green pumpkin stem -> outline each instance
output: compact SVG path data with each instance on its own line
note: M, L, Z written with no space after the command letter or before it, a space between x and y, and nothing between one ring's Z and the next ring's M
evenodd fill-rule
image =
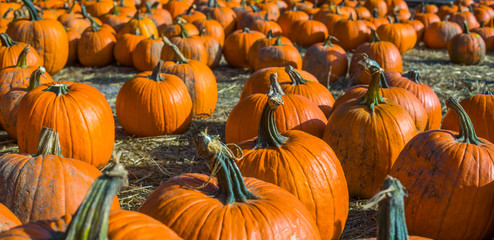
M304 84L309 80L304 79L295 69L293 66L289 65L288 64L285 68L285 72L289 75L290 79L291 79L292 85L297 85Z
M318 0L315 0L313 3L312 9L317 9L318 4Z
M266 12L266 13L264 17L264 21L269 21L270 20L269 17L269 12ZM270 31L271 31L271 30L270 29Z
M464 24L463 28L464 26L463 31L464 34L469 34L470 32L469 27L466 21L463 21L463 26Z
M387 82L386 78L384 74L384 73L383 71L380 75L380 88L386 88L384 89L390 88L390 87Z
M388 176L387 176L381 189L382 190L369 200L369 203L364 206L364 209L369 208L378 203L378 227L377 240L408 240L408 234L405 217L404 204L404 198L407 194L405 189L398 179Z
M484 28L485 26L485 21L481 21L480 24L480 28Z
M237 166L236 161L240 159L223 143L216 138L209 135L204 131L198 134L196 138L196 154L209 160L210 164L211 175L216 176L217 180L218 191L214 196L226 205L232 204L236 202L246 202L251 199L258 199L259 197L255 195L247 189L241 173Z
M243 31L241 32L246 33L250 33L251 32L249 28L247 27L243 28Z
M111 11L111 13L115 16L120 16L121 14L119 10L116 2L113 2L113 7Z
M74 8L77 2L75 1L73 1L72 5L69 5L71 6L67 9L67 13L72 14L74 13Z
M409 19L411 21L413 21L415 17L415 11L413 11L412 10L411 15Z
M33 21L41 20L43 18L40 15L41 10L36 9L32 2L29 0L22 0L22 1L26 7L28 11L30 16L30 20Z
M126 7L124 3L124 0L120 0L119 2L119 6L122 7Z
M2 19L8 19L8 15L13 11L13 8L11 7L3 14Z
M28 55L30 51L30 47L28 46L26 46L21 52L18 57L17 61L16 68L22 68L24 69L29 67L27 63L27 55Z
M281 135L278 130L275 121L274 113L278 106L284 104L282 96L284 93L281 88L278 82L276 73L271 73L270 77L271 83L270 88L267 94L268 96L268 100L262 112L259 126L258 135L256 142L255 149L270 147L278 147L285 142L287 138Z
M349 20L352 21L354 20L353 15L353 13L351 13L349 17Z
M161 71L163 64L164 66L164 62L163 60L159 60L159 61L154 68L153 67L152 73L148 78L157 82L159 82L163 80L162 76L161 75Z
M446 106L454 111L457 115L459 119L460 128L459 134L456 138L457 141L467 143L478 145L486 142L479 139L476 134L475 130L470 118L456 98L450 97L446 102Z
M157 39L155 35L153 34L148 38L151 40L156 40Z
M142 20L143 18L142 14L140 9L138 9L133 18L137 20Z
M481 94L488 95L494 95L494 93L490 91L486 90L481 93Z
M188 60L182 53L178 47L169 40L166 36L162 36L163 42L164 42L166 46L170 47L175 54L175 58L172 60L175 61L177 63L187 63L188 61Z
M91 23L91 27L93 32L95 32L99 31L99 28L103 25L101 25L98 23L96 21L89 13L87 16Z
M331 35L329 35L328 38L327 37L323 45L325 47L332 47L334 46L332 42L332 40L334 40L338 41L339 40L335 37Z
M210 8L213 8L215 5L214 0L208 0L207 6Z
M420 80L420 73L417 71L410 71L405 74L404 73L404 77L405 77L410 80L418 84L422 84L422 82Z
M193 4L187 9L186 14L187 15L192 15L193 13L194 11L195 13L196 8L197 8L195 4Z
M152 11L151 3L148 1L146 3L145 1L146 14L151 15L153 14Z
M381 41L376 31L377 30L371 29L371 33L370 42L372 43L381 42Z
M275 43L272 45L277 46L281 46L282 44L281 39L281 35L277 37Z
M32 72L27 90L28 92L37 87L40 86L40 78L46 71L46 69L44 67L40 66L36 70Z
M183 39L188 38L190 37L187 30L184 25L183 23L178 23L181 31L180 32L181 38Z
M86 8L85 5L81 5L81 13L84 19L87 19L88 17L88 13Z
M2 46L6 47L10 47L15 45L19 43L11 39L9 35L6 33L0 33L0 39Z
M371 73L372 77L371 81L369 85L367 93L359 104L369 106L371 112L374 112L374 107L380 104L386 103L380 94L380 85L382 77L383 70L378 63L364 56L364 58L358 63Z
M373 9L373 15L372 13L373 17L374 18L379 18L378 11L378 9L376 8Z
M63 157L59 140L59 134L55 131L52 129L45 127L43 127L40 133L39 138L37 151L32 155L34 157L50 155L53 155Z
M253 12L260 12L259 6L258 8L255 4L250 5L251 9L252 7Z
M67 84L54 84L43 90L43 91L47 91L55 93L57 97L65 94L69 92L69 85Z
M273 30L269 30L266 36L267 39L271 39L275 37L272 31Z
M118 157L116 157L116 164L96 179L92 185L86 196L74 215L66 231L63 235L62 239L69 240L77 239L79 240L102 239L108 239L108 225L111 207L114 200L115 196L122 187L128 185L128 174L123 165L119 163Z

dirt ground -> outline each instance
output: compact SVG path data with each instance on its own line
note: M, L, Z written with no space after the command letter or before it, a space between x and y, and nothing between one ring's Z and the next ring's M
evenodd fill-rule
M119 198L123 209L136 210L145 200L148 195L161 183L172 177L183 173L194 172L209 173L208 169L204 162L195 158L194 147L192 140L195 134L207 127L209 132L224 138L224 128L229 113L238 101L243 85L253 71L229 68L223 60L222 65L213 70L218 82L219 98L216 109L212 117L208 119L195 119L185 134L145 138L135 138L127 135L119 125L115 114L116 128L115 151L122 151L123 155L121 159L130 173L130 185L119 193ZM494 91L494 56L491 52L481 65L472 66L452 65L445 50L432 51L420 46L403 55L404 71L415 70L420 71L422 81L432 87L439 97L442 103L450 96L454 96L460 99L472 94L479 93L485 90ZM69 67L54 76L54 80L64 80L87 83L96 87L105 95L113 109L118 91L121 85L137 73L134 69L113 65L103 68L95 69L79 67ZM350 203L350 210L344 234L340 239L351 239L374 236L376 231L376 209L362 210L365 200L352 199ZM19 151L15 141L7 137L6 132L0 132L0 155ZM342 80L331 85L330 90L335 97L339 96L348 85L347 80ZM443 113L447 110L443 106Z

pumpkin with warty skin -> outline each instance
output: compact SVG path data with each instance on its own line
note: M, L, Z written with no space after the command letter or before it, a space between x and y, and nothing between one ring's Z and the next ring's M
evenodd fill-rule
M360 66L358 62L362 59L362 56L365 56L374 60L386 71L392 70L400 72L404 71L403 70L403 63L402 58L400 52L396 46L392 43L388 41L381 41L375 30L371 30L371 38L370 42L364 43L359 45L352 56L350 64L350 68L349 72L353 83L365 84L369 84L372 78L371 74Z
M18 218L6 207L2 204L0 202L0 233L14 227L22 224Z
M408 229L411 234L438 239L488 239L494 235L493 207L494 203L494 175L494 145L485 139L477 137L475 130L467 114L455 98L451 98L446 101L447 107L455 111L459 119L460 132L445 130L435 130L423 132L412 139L401 152L390 173L402 182L409 194L405 208L406 219L408 224ZM470 222L475 224L464 224Z
M17 42L13 41L7 33L0 33L0 39L1 43L0 50L0 69L7 67L16 65L19 55L23 50L24 48L29 46L28 44L21 42ZM30 51L26 57L27 65L32 66L36 66L41 65L42 62L41 59L36 51Z
M0 124L10 137L17 140L17 111L19 104L21 98L31 90L40 85L40 80L41 76L45 74L46 71L43 67L39 66L39 68L32 73L30 77L29 84L27 85L14 88L8 92L0 98Z
M79 62L84 66L89 67L103 67L112 63L114 59L113 54L114 45L115 45L117 41L115 36L116 34L114 30L109 25L105 24L101 25L97 24L97 22L92 20L92 25L84 31L81 36L77 45L77 54ZM94 19L91 16L90 19Z
M283 104L282 92L275 88L271 88L267 95L268 99L264 105L259 124L259 133L257 138L239 144L243 151L243 158L238 162L238 166L243 175L252 177L275 184L295 195L309 210L315 219L322 239L338 239L342 232L348 213L348 190L343 170L333 150L321 139L301 131L295 130L289 130L280 134L277 129L275 121L275 111L278 106ZM276 73L271 73L272 80L277 82ZM305 179L299 182L297 178Z
M413 26L407 23L402 23L395 17L395 22L393 23L381 25L376 31L380 37L384 41L388 41L392 43L397 47L401 54L403 54L407 51L414 48L416 44L417 40L417 34Z
M201 37L197 36L190 36L187 31L187 30L182 23L178 23L180 27L181 31L180 36L170 38L169 40L179 48L181 52L185 57L190 59L199 61L207 65L209 56L208 57L208 52ZM169 61L175 58L175 53L172 48L165 44L161 52L161 59L165 61Z
M259 58L253 62L252 68L256 71L263 68L270 67L275 67L291 65L295 68L300 69L302 68L302 58L297 48L290 44L283 44L281 40L281 36L278 36L274 44L262 47L259 51Z
M188 92L187 87L179 77L169 74L160 73L164 62L160 60L154 68L152 72L148 71L140 73L130 80L126 81L118 93L116 103L116 109L117 117L124 130L128 133L140 137L156 136L168 134L177 134L186 131L191 122L192 116L192 101Z
M380 94L380 85L381 75L383 71L375 61L366 58L361 61L361 65L373 73L373 78L365 96L348 101L334 109L328 120L323 138L335 152L343 167L348 184L349 192L352 197L370 198L378 191L399 153L409 140L417 134L416 126L413 120L405 110L388 99L383 99Z
M332 35L338 39L345 40L339 42L341 47L347 51L352 50L356 48L361 44L365 42L369 39L369 36L367 35L368 29L364 22L357 20L353 20L353 16L352 15L347 19L342 19L336 22L333 28Z
M244 28L243 30L237 30L228 36L226 37L224 45L223 52L226 60L230 66L235 67L247 68L251 66L248 61L248 57L249 50L256 40L266 37L261 33L256 31L252 31L248 28Z
M193 103L192 110L193 116L204 118L210 117L214 112L218 98L218 90L216 78L211 69L204 63L184 57L183 55L176 45L170 42L169 38L163 37L163 40L166 45L171 48L174 53L173 58L165 62L162 68L162 72L172 74L177 76L185 82Z
M131 19L124 25L122 27L117 33L117 38L119 38L125 34L126 33L135 33L138 28L140 33L144 38L148 38L152 35L159 36L158 34L158 30L156 26L152 20L146 17L141 15L140 11L137 11L137 12L133 18Z
M442 117L441 104L438 97L434 91L427 85L421 82L419 77L419 73L415 71L410 71L404 74L394 71L386 71L384 74L386 79L389 86L394 87L398 87L403 88L413 93L422 103L428 116L427 124L424 130L440 129L439 128L441 124Z
M447 47L450 60L454 63L469 65L473 65L478 64L484 59L486 52L486 48L485 43L481 36L476 33L471 33L468 25L465 21L464 26L463 33L457 35L450 40Z
M71 134L63 134L60 138L63 156L77 159L91 164L97 167L103 167L110 159L115 141L115 123L110 105L102 93L90 85L65 81L60 81L42 85L32 90L22 98L18 108L17 127L19 150L24 153L34 153L38 145L38 138L42 127L48 127L58 131Z
M140 41L137 45L132 54L132 60L135 68L140 71L148 71L152 70L155 65L159 62L161 56L161 52L164 45L162 38L156 38L153 34L150 38Z
M404 208L405 202L403 198L408 196L408 193L399 180L388 175L385 180L380 192L373 196L364 207L365 209L379 203L378 211L377 238L358 239L361 240L384 240L389 239L412 240L431 240L433 239L417 236L409 236L405 219Z
M436 22L431 24L425 31L423 40L425 44L428 48L437 49L446 49L449 41L455 36L462 33L462 29L457 23L448 21L449 16L446 19L440 22Z
M486 139L492 143L494 140L494 133L492 124L491 124L494 120L494 93L487 91L483 92L483 93L470 96L464 99L460 103L461 105L469 116L475 129L478 136ZM444 117L441 128L442 129L454 131L459 131L459 127L458 118L454 115L452 110L450 108Z
M27 60L31 47L27 46L19 53L16 65L6 67L0 70L0 100L6 94L13 89L19 87L23 86L28 84L30 79L31 74L39 67L37 66L28 65ZM47 83L54 82L49 74L45 74L41 79L41 84Z
M276 110L276 125L279 132L284 132L291 129L300 130L308 133L317 137L321 137L324 131L327 121L326 117L320 108L314 103L305 97L295 94L282 95L284 103L281 107ZM228 143L237 143L255 138L259 130L256 124L246 126L244 122L259 122L262 114L263 107L268 98L265 94L257 93L249 96L241 100L232 110L228 117L225 128L225 141ZM270 89L279 88L282 93L281 87L278 82L270 81Z
M73 216L69 213L59 217L55 217L38 221L34 221L11 229L0 234L0 239L8 240L37 239L78 239L82 240L99 239L107 239L107 231L112 230L108 223L108 219L111 210L115 209L112 205L112 203L118 190L127 183L127 177L128 173L117 159L117 163L103 174L96 178L92 184L83 190L81 201L83 203L77 203L78 207L77 210Z
M283 239L288 239L295 236L299 239L311 239L316 240L320 238L314 219L303 204L286 190L272 184L253 178L243 178L236 164L237 157L222 143L213 137L201 132L196 139L196 151L198 155L209 160L213 177L202 174L184 174L173 178L162 184L149 196L144 204L139 208L139 212L145 213L169 226L180 236L185 239Z
M334 82L346 75L348 66L347 56L345 50L340 46L332 43L332 40L338 40L334 37L330 36L322 43L317 43L308 48L303 58L302 69L314 75L320 83L326 86L331 82Z
M13 21L9 26L6 32L15 40L20 42L24 42L32 46L38 53L42 61L42 65L46 68L48 73L52 75L63 69L67 61L68 55L68 41L67 34L62 24L55 20L47 19L43 19L39 14L40 11L36 9L30 0L22 0L29 12L30 20L21 20Z
M61 155L61 147L59 141L58 133L49 128L43 128L40 135L38 150L32 155L16 153L7 154L0 157L0 190L2 194L0 197L0 202L10 209L20 220L24 224L34 221L47 219L58 218L75 212L94 180L101 174L99 170L87 163L74 159L66 158ZM116 198L111 208L119 210L119 204Z
M139 30L135 28L136 32L128 33L123 34L122 36L118 38L113 51L114 58L119 64L123 66L134 67L132 55L139 42L147 38L139 34Z
M270 87L271 81L271 73L277 73L277 79L284 93L289 94L297 94L307 98L317 105L322 110L326 117L328 117L334 102L334 98L327 88L320 84L315 77L306 71L295 69L290 65L283 67L274 67L264 68L251 75L244 85L240 98L241 100L255 93L267 93Z

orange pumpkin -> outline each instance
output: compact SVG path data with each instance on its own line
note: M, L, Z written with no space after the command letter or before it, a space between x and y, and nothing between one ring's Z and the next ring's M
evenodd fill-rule
M222 7L217 4L217 0L209 0L207 7L203 10L203 14L210 15L212 19L217 20L223 27L225 34L225 35L229 35L231 33L235 30L236 22L236 17L237 17L235 13L231 8L224 6Z
M402 23L395 17L395 22L390 24L381 25L377 30L377 32L381 39L393 43L397 47L401 54L402 54L411 49L416 45L417 41L417 33L412 25L406 23Z
M246 29L241 30L237 30L231 34L225 39L225 43L223 49L223 53L227 62L230 66L235 67L248 68L250 65L248 61L248 54L252 45L253 45L255 41L264 37L266 37L262 33L245 28Z
M461 33L462 31L461 27L457 23L448 21L449 16L446 19L440 22L435 22L431 24L426 29L424 35L424 43L428 48L437 49L446 49L449 41L455 36Z
M140 33L144 38L148 38L152 35L159 36L158 34L158 30L156 26L152 20L147 17L143 16L142 16L140 11L137 11L136 15L124 25L121 28L117 33L117 38L119 38L125 34L126 33L135 33L137 28Z
M164 35L169 38L180 36L182 32L180 24L182 24L185 29L186 29L189 36L194 36L199 35L199 31L195 25L191 23L186 21L180 17L175 18L175 19L173 24L171 24L161 27L159 30L160 35Z
M69 42L69 54L67 62L67 66L71 65L75 65L78 61L78 57L77 53L78 49L78 43L81 37L81 35L77 32L69 28L67 30L67 34Z
M469 65L479 64L483 60L485 56L486 50L485 42L479 34L470 32L468 24L465 21L463 25L464 26L463 33L459 34L455 36L449 41L447 46L448 52L450 59L453 63Z
M99 25L96 21L92 21L92 25L85 30L81 36L77 45L77 54L79 62L84 66L95 67L102 67L111 64L113 61L113 48L117 41L115 36L116 34L114 30L107 24Z
M204 36L209 36L213 38L218 41L222 48L223 47L225 39L225 33L221 25L218 21L208 18L206 18L202 20L197 20L193 22L193 23L196 27L202 31L204 29L203 37Z
M316 220L322 239L338 239L342 232L348 213L348 191L344 174L339 161L333 151L324 141L307 133L295 130L289 130L281 134L277 129L275 121L275 111L279 105L283 105L282 93L273 87L267 94L268 99L264 105L259 124L259 134L257 138L239 144L243 151L243 157L238 166L243 175L254 177L274 184L281 187L295 195L309 210ZM275 73L270 73L271 81L278 81ZM305 181L298 181L297 178L303 178Z
M258 60L260 56L260 52L261 48L266 47L264 46L272 45L276 42L279 37L282 44L284 44L293 45L291 41L287 38L283 36L274 36L273 32L269 31L267 35L263 38L262 37L254 41L251 45L248 50L247 58L249 66L254 66L255 62L258 61Z
M255 71L263 68L277 66L284 66L291 65L298 69L302 69L302 59L298 49L291 44L283 44L281 40L281 36L278 36L274 44L266 46L260 48L259 53L259 59L255 60L252 66Z
M259 19L253 22L251 26L249 27L253 30L258 31L266 35L267 33L271 31L273 35L277 35L275 36L281 35L283 30L277 22L269 18L269 13L266 13L264 19Z
M196 60L205 64L207 64L209 58L207 49L202 38L198 36L190 36L186 28L182 23L178 23L180 27L181 31L180 36L170 38L170 41L177 46L185 57L191 59ZM161 60L168 61L174 59L175 53L171 47L165 44L161 52Z
M353 20L353 15L349 15L351 16L347 19L341 19L334 24L332 35L338 39L342 40L339 45L344 48L343 49L347 50L352 50L356 48L361 44L365 42L369 39L369 35L366 33L369 31L367 27L364 22L357 20Z
M60 82L48 83L33 89L23 97L18 107L17 126L18 141L20 152L27 153L35 153L38 143L38 137L43 126L66 133L60 137L63 156L77 159L91 164L97 167L103 167L112 155L115 138L114 121L111 109L105 97L95 88L86 84L61 81Z
M206 15L203 13L197 10L195 3L188 8L186 12L178 16L183 19L187 22L192 23L199 20L203 20L206 19Z
M14 227L22 224L18 218L6 207L2 204L0 202L0 232L2 232Z
M120 30L126 23L130 21L131 17L125 14L120 12L118 8L116 3L114 3L114 7L107 13L101 16L100 18L103 24L104 23L110 25L116 32L120 31Z
M291 34L289 37L294 43L304 47L307 47L319 42L323 42L328 36L328 31L326 26L322 23L318 21L312 19L312 15L310 15L308 20L299 20L293 23L290 30Z
M97 1L86 2L86 6L88 13L95 17L99 17L109 12L113 7L113 1L107 0L95 0Z
M484 22L481 22L480 27L472 29L471 31L480 35L484 41L486 46L486 51L493 51L494 49L494 28L490 27L486 27L484 24Z
M380 89L380 81L383 70L375 61L365 58L359 64L371 72L373 77L366 94L362 97L348 101L334 109L328 120L323 138L334 150L343 167L348 184L350 196L366 198L372 197L379 189L402 148L417 134L416 125L408 113L401 107L389 100L381 98Z
M172 228L177 234L185 239L217 239L221 238L254 239L288 239L294 236L301 239L311 239L316 240L320 238L314 219L303 204L286 190L272 184L253 178L243 178L236 165L236 158L227 147L213 137L201 132L196 140L196 151L198 155L209 160L212 172L216 178L202 174L184 174L171 179L161 185L149 196L144 204L139 208L140 212L147 214ZM205 215L209 220L205 222Z
M134 50L132 54L132 58L134 66L137 70L142 71L149 71L153 69L153 67L157 65L160 59L162 49L164 45L162 38L156 38L153 34L150 38L142 40L138 43Z
M295 4L294 7L287 11L281 14L277 21L277 22L280 26L282 30L282 34L287 37L289 36L291 32L291 28L294 22L301 20L307 20L309 19L309 15L303 11L299 11L297 10Z
M11 39L8 34L4 33L0 33L0 39L2 46L0 46L0 69L7 67L16 65L19 55L23 50L24 48L29 46L28 44L21 42L16 42ZM34 66L41 65L42 60L36 51L29 51L29 52L26 58L26 64L30 66Z
M67 34L62 24L55 20L47 19L43 19L39 14L40 11L36 9L30 0L22 0L29 12L30 20L21 20L13 21L8 27L7 32L13 39L20 42L24 42L31 45L38 53L42 61L42 65L46 68L48 73L52 75L62 70L66 63L68 58L68 41Z
M147 38L141 35L138 29L136 29L136 32L130 33L126 33L117 39L117 41L114 47L114 51L113 52L115 60L121 65L125 66L134 67L134 63L133 60L132 55L135 50L137 46L142 40Z

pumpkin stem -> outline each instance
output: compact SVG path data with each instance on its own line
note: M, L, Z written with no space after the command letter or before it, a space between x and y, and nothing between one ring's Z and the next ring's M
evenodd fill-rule
M281 46L282 44L281 39L281 35L277 37L275 43L272 45L277 46Z
M221 142L216 138L207 134L205 131L199 133L196 139L196 154L209 160L210 164L211 175L215 175L217 179L218 192L217 192L215 197L219 199L226 205L232 204L236 202L245 202L250 199L258 199L259 197L250 192L245 185L245 183L236 163L243 156L237 157L227 146L227 145Z
M141 16L141 11L142 10L138 9L134 16L134 19L138 20L142 20L143 18L142 14Z
M288 64L285 68L285 71L289 76L292 82L292 86L293 85L305 84L308 80L304 79L294 68L293 66L289 65Z
M186 14L187 15L192 15L193 13L196 9L197 8L195 4L193 4L187 9Z
M377 7L376 9L375 7L373 10L373 18L379 18L378 11Z
M149 1L147 1L146 3L145 1L146 14L150 15L154 14L152 12L152 9Z
M351 21L355 20L353 18L353 13L351 13L349 17L349 20Z
M464 28L463 31L464 34L469 34L470 32L469 27L466 21L463 21Z
M8 14L13 11L13 8L11 7L3 14L2 18L4 19L8 19Z
M409 19L411 21L413 21L415 17L415 11L413 11L412 10L411 15Z
M26 46L21 52L18 57L17 61L16 68L22 68L24 69L29 67L27 63L27 55L28 55L30 51L30 47L28 46Z
M400 21L396 12L394 14L393 12L393 17L394 23L400 23Z
M184 23L178 23L181 31L181 38L183 39L188 38L190 37L188 33L188 32L183 24Z
M112 203L115 196L121 187L125 186L129 183L127 178L128 174L123 165L118 162L119 155L115 158L116 164L97 178L92 185L86 196L74 215L66 231L63 235L62 239L108 239L107 234L109 218Z
M381 41L377 33L374 29L371 29L371 35L370 42L372 43L381 42Z
M260 12L260 9L254 4L250 5L251 9L252 7L253 12Z
M28 92L37 87L40 86L40 78L42 74L44 77L44 74L46 71L45 67L39 66L38 69L37 69L31 74L29 84L27 90Z
M268 100L263 110L261 117L259 126L258 135L254 149L264 148L269 147L278 147L285 142L287 138L281 135L277 129L274 117L275 111L279 105L284 104L282 97L284 94L278 82L276 73L271 73L270 77L271 85L269 90L267 94Z
M333 47L333 44L331 40L340 41L337 38L331 35L329 35L327 39L325 41L323 45L325 47Z
M57 97L67 93L70 90L68 89L69 85L67 84L54 84L43 90L44 91L49 91L55 93Z
M86 9L85 5L82 4L81 7L81 13L84 19L87 19L88 17L87 9Z
M35 8L33 4L30 0L22 0L22 1L26 7L28 11L30 16L30 20L33 21L41 20L43 18L40 15L40 13L41 11Z
M0 39L2 46L6 47L10 47L15 45L19 43L11 39L9 35L6 33L0 33Z
M379 192L368 201L370 202L363 207L368 208L376 204L379 204L378 217L378 228L377 239L382 240L390 240L394 239L405 240L409 240L405 217L404 204L404 198L407 194L405 189L398 179L388 176L387 176L382 187L380 192Z
M164 61L163 60L159 60L155 67L153 69L152 74L148 76L148 78L157 82L159 82L163 80L162 76L161 75L161 70L164 63Z
M214 8L215 6L215 0L208 0L208 2L207 6L210 8Z
M118 7L116 2L113 2L113 7L111 11L113 15L118 16L122 15L121 14L119 11Z
M476 134L475 130L470 118L463 108L459 103L457 99L451 96L446 102L446 106L454 111L457 115L459 119L460 127L459 135L457 136L456 140L460 142L468 143L478 145L485 142L479 139Z
M245 27L245 29L244 27L242 32L245 33L250 33L251 32L249 28Z
M179 63L187 63L188 61L188 59L183 55L178 47L174 44L165 36L162 37L164 44L168 46L174 51L175 55L174 61L178 62Z
M390 88L387 82L386 78L384 74L384 73L383 71L380 75L380 84L381 86L379 87L384 88Z
M120 0L119 3L120 8L121 7L125 7L124 0Z
M266 12L265 16L264 17L264 21L269 21L269 12Z
M157 39L155 35L153 34L148 38L151 40L156 40Z
M313 3L313 4L312 8L315 9L317 9L318 4L318 0L315 0Z
M480 24L480 28L484 28L485 26L485 21L481 21Z
M426 4L422 3L421 8L421 13L424 14L426 13L425 9L425 5Z
M370 59L364 55L364 59L360 60L359 63L365 70L370 72L372 76L371 82L370 82L367 93L359 104L365 105L369 106L371 112L373 112L376 105L387 103L383 99L380 94L380 86L383 70L376 61Z
M34 157L50 155L53 155L63 157L59 140L59 134L51 128L43 127L40 133L39 138L37 151L32 155Z
M480 94L487 95L494 95L494 93L490 91L486 90L487 91L484 91Z
M75 1L73 1L72 5L67 9L67 13L69 14L73 14L74 10L74 8L77 2Z
M273 30L269 30L266 36L266 39L271 39L275 37L272 31Z
M206 15L206 20L212 20L212 18L210 13L209 11Z
M420 80L420 75L418 71L410 71L408 72L403 76L418 84L419 84L423 83Z
M94 18L89 14L87 16L91 23L91 27L93 31L94 32L100 31L99 30L99 28L103 25L98 24Z

